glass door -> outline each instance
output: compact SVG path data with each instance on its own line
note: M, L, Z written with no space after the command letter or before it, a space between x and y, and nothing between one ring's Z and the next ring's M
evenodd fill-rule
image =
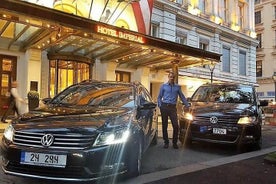
M63 90L67 87L73 84L89 79L89 75L90 71L89 64L75 61L61 60L50 60L50 79L49 83L50 89L49 93L50 97L52 97Z
M16 80L16 68L17 58L12 56L0 55L0 116L2 116L6 110L9 104L9 99L11 86L11 82L15 80Z

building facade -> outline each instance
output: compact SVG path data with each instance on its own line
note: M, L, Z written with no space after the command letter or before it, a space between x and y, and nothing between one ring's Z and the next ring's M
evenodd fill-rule
M184 85L186 94L190 96L198 86L203 83L210 82L210 76L212 71L214 82L234 82L256 84L256 48L258 44L256 40L256 34L254 24L254 1L252 0L200 0L173 0L169 1L163 0L156 0L154 6L152 20L152 35L162 38L174 41L180 44L184 44L205 50L222 54L221 61L219 64L188 68L180 70L180 83Z
M42 18L24 22L20 20L25 17L21 15L14 25L23 24L17 27L6 21L8 19L3 13L1 24L1 43L0 51L2 68L1 73L1 87L2 95L9 91L9 81L13 78L20 82L19 93L25 98L32 87L39 92L40 98L51 97L69 85L89 78L102 80L141 81L150 91L155 100L158 94L160 85L167 81L167 71L176 67L179 73L178 82L183 88L184 93L189 97L199 85L210 81L217 82L234 82L256 84L256 48L258 44L254 24L254 0L174 0L106 1L77 1L73 0L43 1L32 0L28 2L38 4L43 8L50 8L76 15L84 24L88 18L106 24L116 26L136 32L146 34L163 41L169 41L171 47L175 44L184 46L193 57L175 52L173 47L164 50L153 47L124 43L115 39L105 38L107 42L101 42L101 38L93 34L93 39L82 39L87 36L87 29L81 25L77 28L68 27L65 22L55 26L48 20ZM95 18L90 13L93 8L91 2L102 2L100 15ZM206 53L222 54L219 63L202 55ZM132 32L128 32L128 34L124 34L124 39L134 39L139 42L140 34L134 38ZM98 29L112 37L115 32L113 28ZM140 2L140 14L134 11L129 6ZM148 12L150 17L150 22L144 16L137 20L137 15L143 15L142 10ZM22 42L18 42L26 35L37 35L32 39L26 39ZM10 34L9 29L16 30L18 37ZM87 59L87 55L92 55L93 61ZM117 11L116 6L121 6L122 11ZM108 47L114 47L108 55ZM67 53L78 53L77 57ZM162 64L166 63L166 66L158 66L158 62ZM117 19L107 18L112 15ZM34 18L39 15L32 13ZM104 11L108 6L110 11ZM59 19L59 15L52 19ZM120 42L121 46L114 44ZM193 53L193 48L198 49ZM6 40L10 40L4 46ZM125 44L129 45L125 47L121 47ZM141 50L137 54L136 49ZM180 64L175 65L172 61ZM78 34L83 34L80 38ZM40 30L41 26L45 29ZM60 13L61 17L65 15ZM137 23L132 25L133 21Z
M257 83L259 84L258 93L259 97L264 100L275 100L275 89L274 82L272 77L276 71L276 0L266 0L268 1L260 0L255 0L255 27L257 35L257 39L259 40L259 44L257 47L256 63L257 71L256 73L257 77Z

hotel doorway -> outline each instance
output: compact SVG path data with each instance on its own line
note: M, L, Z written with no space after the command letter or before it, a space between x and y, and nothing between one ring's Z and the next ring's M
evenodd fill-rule
M9 104L10 95L11 83L12 81L16 80L16 71L17 61L17 57L14 56L0 55L0 114L1 118L2 116L6 110Z

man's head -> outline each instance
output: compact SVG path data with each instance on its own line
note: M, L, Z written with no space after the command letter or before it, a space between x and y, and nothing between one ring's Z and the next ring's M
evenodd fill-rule
M174 72L169 72L168 77L168 82L172 84L174 83L175 76Z
M16 81L12 81L11 85L14 89L15 88L18 86L18 82Z

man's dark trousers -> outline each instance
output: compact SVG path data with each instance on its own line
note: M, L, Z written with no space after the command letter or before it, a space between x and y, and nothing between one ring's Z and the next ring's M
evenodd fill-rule
M167 130L168 126L168 116L170 119L172 124L173 130L173 144L177 144L178 138L179 125L178 124L177 112L176 105L172 104L165 104L163 102L160 108L162 121L162 127L163 139L165 144L169 144L168 134Z

